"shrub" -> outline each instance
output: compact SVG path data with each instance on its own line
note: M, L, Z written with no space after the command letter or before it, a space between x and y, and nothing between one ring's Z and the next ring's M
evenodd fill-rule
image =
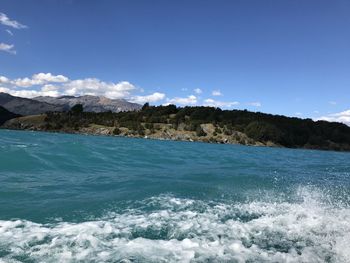
M113 130L113 134L116 135L120 135L121 134L121 130L117 127Z
M70 110L70 112L74 115L80 114L83 113L83 105L81 104L77 104L73 106Z
M145 126L145 128L150 130L153 129L153 123L146 123Z
M203 131L204 130L200 127L202 126L197 126L196 131L196 135L200 137L208 135Z

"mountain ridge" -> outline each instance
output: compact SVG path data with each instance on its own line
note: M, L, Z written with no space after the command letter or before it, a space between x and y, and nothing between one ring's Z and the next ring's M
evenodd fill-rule
M110 99L105 97L99 96L86 95L78 97L70 96L53 97L45 96L41 96L29 99L15 96L6 93L0 92L0 105L12 113L23 115L36 115L48 112L57 112L69 111L71 107L77 104L82 104L85 112L101 112L110 111L115 112L140 110L143 105L129 102L123 99Z
M54 105L44 102L42 102L26 98L19 97L10 95L6 93L0 92L0 106L4 107L4 108L13 113L23 115L31 115L42 114L49 111L63 111L64 109L60 106Z
M127 111L132 111L141 109L142 105L135 103L131 103L124 99L111 99L101 96L86 95L77 97L71 96L66 96L54 97L44 96L34 97L33 100L49 103L49 104L63 106L67 111L72 107L77 104L82 104L84 108L84 111L91 112L101 112L110 111L114 112Z

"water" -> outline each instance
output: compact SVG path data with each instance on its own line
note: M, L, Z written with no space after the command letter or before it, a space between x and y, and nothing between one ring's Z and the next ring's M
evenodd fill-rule
M193 143L110 137L100 137L0 130L0 262L350 262L350 154L346 153Z

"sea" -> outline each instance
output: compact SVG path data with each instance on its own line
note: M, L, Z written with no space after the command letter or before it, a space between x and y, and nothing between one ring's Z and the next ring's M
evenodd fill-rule
M0 262L229 262L350 262L350 153L339 152L186 142L117 137L80 135L23 131L0 130Z

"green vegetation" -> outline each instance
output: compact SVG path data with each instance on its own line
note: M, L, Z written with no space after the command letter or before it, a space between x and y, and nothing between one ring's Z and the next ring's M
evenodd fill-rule
M200 125L204 124L213 124L215 129L211 135L218 136L222 134L226 136L236 136L237 132L243 133L253 140L264 143L269 142L286 147L297 148L314 148L325 149L346 150L350 149L350 127L343 124L320 121L315 122L310 119L291 118L283 116L260 113L238 110L222 110L218 108L208 107L189 107L179 108L174 105L162 106L152 106L145 104L140 111L124 112L117 113L107 112L99 113L83 112L81 106L74 106L70 112L53 112L47 113L46 124L47 129L52 130L63 130L75 129L93 124L115 127L114 134L121 134L121 128L127 128L134 135L144 136L146 131L152 133L157 131L161 125L166 125L176 130L181 126L184 131L193 131L196 136L202 137L207 135ZM214 141L214 138L210 137L207 141Z
M79 114L83 113L83 105L81 104L77 104L73 106L70 110L71 113L75 115L79 115Z

